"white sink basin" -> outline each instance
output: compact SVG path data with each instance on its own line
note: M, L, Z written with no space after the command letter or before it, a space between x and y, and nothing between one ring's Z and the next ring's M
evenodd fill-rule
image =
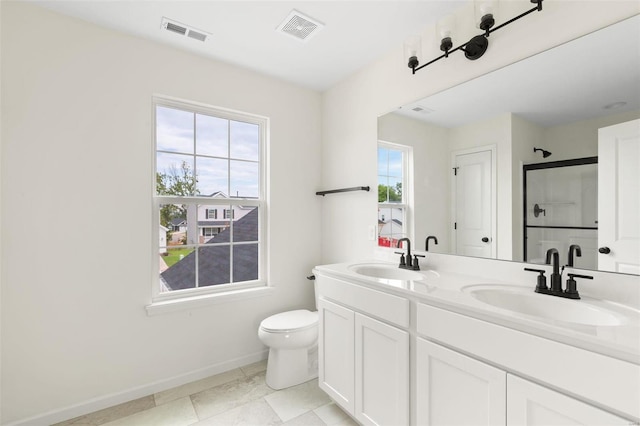
M469 292L473 297L482 302L498 308L505 309L523 315L544 319L584 325L599 326L617 326L627 323L623 308L621 311L617 305L595 299L585 298L578 300L571 300L555 296L539 294L530 289L517 286L501 285L473 285L465 287L465 291Z
M426 277L419 272L400 268L397 266L371 263L373 264L358 264L349 266L350 270L358 274L380 279L389 280L410 281L423 279Z

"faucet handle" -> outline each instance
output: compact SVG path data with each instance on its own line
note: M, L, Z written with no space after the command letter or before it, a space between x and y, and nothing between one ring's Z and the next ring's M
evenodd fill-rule
M592 276L576 274L569 273L568 277L566 284L566 289L564 293L564 297L575 299L581 299L577 290L577 286L576 282L574 278L593 279Z
M405 253L403 252L394 252L395 254L399 254L401 255L400 259L400 263L399 266L401 267L406 266L405 255Z
M536 287L535 292L542 293L549 290L546 284L546 276L544 275L546 271L541 269L525 268L523 269L526 271L535 272L539 273L538 277L537 278L537 283Z
M424 258L425 256L426 255L422 255L414 254L412 269L413 267L413 270L420 270L419 262L418 257Z

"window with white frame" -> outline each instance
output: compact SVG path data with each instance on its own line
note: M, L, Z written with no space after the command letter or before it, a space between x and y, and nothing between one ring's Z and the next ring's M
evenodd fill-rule
M265 146L268 122L266 118L188 102L154 96L155 134L154 222L156 227L173 229L167 233L166 246L161 246L162 237L156 241L155 253L160 253L154 283L154 300L206 293L226 291L264 285L266 234ZM209 220L217 218L217 209L223 210L227 222L213 226ZM181 222L180 228L170 226Z
M378 246L387 247L396 247L398 240L408 236L408 196L407 192L409 175L408 171L410 147L379 141L378 146Z

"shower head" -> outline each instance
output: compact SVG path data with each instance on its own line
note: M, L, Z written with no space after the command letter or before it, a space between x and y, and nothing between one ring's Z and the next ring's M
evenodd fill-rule
M549 157L552 153L548 151L541 148L535 148L535 146L533 150L535 154L536 151L541 151L543 155L543 158L545 158Z

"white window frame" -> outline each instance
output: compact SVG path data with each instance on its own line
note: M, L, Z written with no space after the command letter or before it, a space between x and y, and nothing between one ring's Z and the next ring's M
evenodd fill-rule
M147 306L148 315L175 310L177 305L173 302L185 302L189 305L199 305L214 296L222 296L219 301L234 300L247 297L255 297L263 292L250 292L268 288L267 238L268 234L268 196L267 185L269 118L261 116L155 94L152 104L152 156L153 160L152 191L152 247L153 259L152 263L151 304ZM165 196L156 195L156 110L158 106L168 107L200 114L209 115L230 120L246 122L258 125L260 130L259 157L259 198L216 198L196 196L187 197ZM230 206L244 206L259 207L258 242L258 279L253 281L230 283L165 292L160 291L161 287L159 273L159 243L157 228L160 222L159 213L159 205L168 203L185 204L183 203L226 208Z
M377 203L377 208L403 208L403 224L404 236L414 241L414 235L413 191L413 146L405 145L379 140L376 148L381 147L401 151L403 152L403 161L402 168L403 172L402 181L402 203ZM390 249L397 250L396 246L388 248L379 245L379 229L376 224L376 237L375 246L380 249ZM376 169L378 166L378 160L376 156Z

